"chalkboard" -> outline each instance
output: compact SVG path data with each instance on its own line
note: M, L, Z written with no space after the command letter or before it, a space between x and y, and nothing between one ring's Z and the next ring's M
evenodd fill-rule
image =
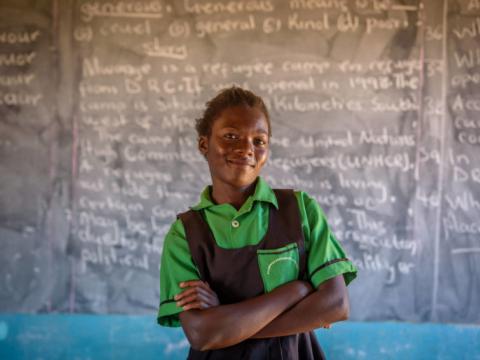
M263 175L273 187L290 187L305 190L320 202L334 232L359 270L359 277L350 287L352 320L390 320L476 323L480 321L480 94L480 1L471 0L416 1L372 0L324 0L168 1L156 0L0 1L0 311L5 312L45 312L155 314L159 300L158 271L163 239L176 214L198 201L199 193L210 180L205 162L197 151L194 123L209 98L222 88L235 84L252 90L265 98L271 112L273 132L271 157Z

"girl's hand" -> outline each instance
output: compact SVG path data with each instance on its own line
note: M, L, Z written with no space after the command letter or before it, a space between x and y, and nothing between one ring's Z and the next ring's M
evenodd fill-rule
M180 283L180 287L186 289L174 297L177 306L182 307L184 311L194 309L205 309L216 306L220 305L218 298L216 294L210 287L208 283L198 280L194 280L190 281L187 281Z

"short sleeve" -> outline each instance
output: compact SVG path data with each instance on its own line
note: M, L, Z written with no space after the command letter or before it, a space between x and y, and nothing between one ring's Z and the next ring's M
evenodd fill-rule
M177 327L181 326L178 315L183 310L177 306L174 297L183 290L179 287L179 282L191 280L200 280L199 273L195 265L191 256L183 225L181 221L177 220L171 227L164 240L161 262L160 273L160 304L158 312L157 321L161 326Z
M315 288L325 281L334 277L342 274L347 285L357 276L357 270L345 253L345 252L331 231L326 219L325 215L318 203L305 192L296 192L302 223L302 227L304 234L307 253L307 265L308 277Z

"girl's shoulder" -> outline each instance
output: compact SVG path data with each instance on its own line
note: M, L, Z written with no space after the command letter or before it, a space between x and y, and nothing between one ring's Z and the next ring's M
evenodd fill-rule
M181 220L178 217L170 226L169 230L167 232L164 237L164 241L163 248L174 248L180 246L182 242L186 242L186 238L185 229Z
M322 217L326 217L324 211L317 200L312 196L305 191L299 190L294 190L294 193L297 199L298 206L301 213L311 214L313 213Z

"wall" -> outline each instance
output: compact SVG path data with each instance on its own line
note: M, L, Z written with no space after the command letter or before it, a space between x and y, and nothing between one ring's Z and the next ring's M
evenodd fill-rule
M0 358L9 360L70 359L82 360L95 359L184 359L188 348L188 343L179 329L167 329L156 326L154 316L36 315L0 315ZM480 331L478 327L463 325L417 324L405 323L373 323L347 322L334 325L332 329L317 331L317 336L329 359L434 359L471 360L480 359Z

